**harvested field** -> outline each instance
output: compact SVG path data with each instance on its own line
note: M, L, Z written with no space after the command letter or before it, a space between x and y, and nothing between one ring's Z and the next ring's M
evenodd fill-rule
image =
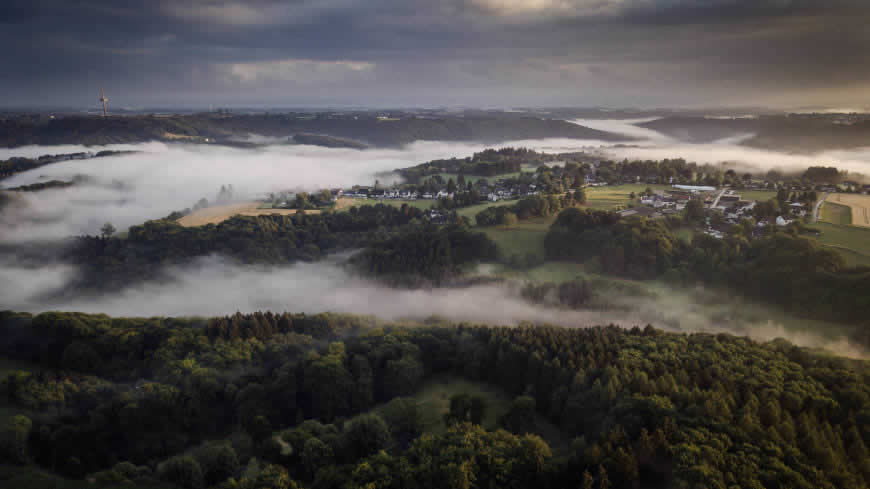
M852 225L852 212L849 206L844 205L833 202L828 199L822 205L820 212L820 221L838 225Z
M837 193L829 196L826 202L831 202L851 208L851 224L855 226L864 227L870 227L870 196L858 194L843 194Z
M228 219L234 215L252 216L278 214L285 215L292 215L296 213L297 209L283 209L261 208L261 202L242 202L240 203L204 208L183 217L178 221L182 226L189 227L201 226L209 224L216 224ZM360 204L359 199L346 199L342 198L336 203L335 210L339 210ZM321 212L320 210L306 210L305 214L317 214Z

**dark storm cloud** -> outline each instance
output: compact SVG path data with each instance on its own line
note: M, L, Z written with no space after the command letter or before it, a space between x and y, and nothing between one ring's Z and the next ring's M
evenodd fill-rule
M94 104L94 92L104 84L117 105L221 104L503 104L638 104L642 105L739 103L804 104L844 104L867 92L870 6L860 0L635 0L367 0L178 0L142 1L94 0L77 2L48 0L26 2L14 0L0 4L0 41L5 46L0 59L7 68L0 82L0 103Z

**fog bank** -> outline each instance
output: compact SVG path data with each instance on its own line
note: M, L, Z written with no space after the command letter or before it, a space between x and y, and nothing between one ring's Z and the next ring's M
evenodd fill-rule
M233 184L237 200L254 199L279 190L313 190L358 185L373 185L376 179L387 185L391 180L382 173L440 158L466 157L489 146L476 143L417 142L399 149L365 149L327 148L304 145L274 145L253 149L234 148L225 146L151 143L100 147L71 146L29 147L0 150L0 154L38 155L109 149L137 150L141 153L55 163L15 175L0 182L6 188L54 180L70 181L77 175L92 177L88 181L71 187L18 194L21 205L0 212L0 242L63 238L70 235L97 234L104 222L110 222L120 231L146 220L164 217L172 212L191 207L203 197L213 202L221 186ZM509 142L504 145L525 146L548 151L556 151L600 144L600 141L546 139Z
M340 264L344 257L334 256L324 261L283 266L240 266L218 257L203 258L187 266L168 269L169 281L144 283L113 293L96 297L64 299L47 299L52 293L62 289L74 272L70 267L54 266L33 270L11 267L0 268L0 280L17 286L0 299L0 308L32 312L56 310L102 313L118 316L211 316L258 311L319 313L332 312L373 315L386 320L421 320L436 316L451 320L502 325L516 325L523 322L578 327L614 324L624 327L652 325L661 329L678 332L726 333L750 337L760 341L784 338L800 346L823 348L844 356L868 358L866 350L844 338L827 338L787 326L760 313L743 315L740 311L729 312L727 305L716 309L685 292L663 288L657 289L655 298L607 297L619 307L614 310L570 310L528 303L520 295L519 284L501 283L460 288L412 289L392 288L350 273Z
M865 174L870 174L870 140L867 148L819 152L815 154L796 154L746 147L739 144L753 135L749 134L726 138L710 143L689 143L676 140L656 131L634 125L654 119L620 120L598 120L578 119L571 122L585 126L640 138L640 140L623 145L610 146L602 150L610 157L616 160L659 160L667 158L682 158L690 162L715 164L726 163L731 167L748 171L766 171L772 169L800 172L811 166L834 166L843 170Z

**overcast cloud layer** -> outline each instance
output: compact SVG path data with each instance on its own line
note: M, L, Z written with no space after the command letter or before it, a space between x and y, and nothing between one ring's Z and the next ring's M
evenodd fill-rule
M866 53L870 47L870 4L864 0L275 0L87 0L4 0L0 6L0 61L5 68L0 81L0 106L63 105L96 107L99 88L105 87L112 107L359 105L441 105L508 106L531 105L674 105L867 106L870 69Z

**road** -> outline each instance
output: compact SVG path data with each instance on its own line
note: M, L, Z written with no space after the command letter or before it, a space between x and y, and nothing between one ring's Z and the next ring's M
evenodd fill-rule
M717 196L713 202L710 207L712 209L716 207L718 205L719 201L726 191L726 189L724 189L720 191L720 192Z
M829 194L825 193L816 204L813 211L812 222L813 223L819 222L818 221L819 215L822 204Z

